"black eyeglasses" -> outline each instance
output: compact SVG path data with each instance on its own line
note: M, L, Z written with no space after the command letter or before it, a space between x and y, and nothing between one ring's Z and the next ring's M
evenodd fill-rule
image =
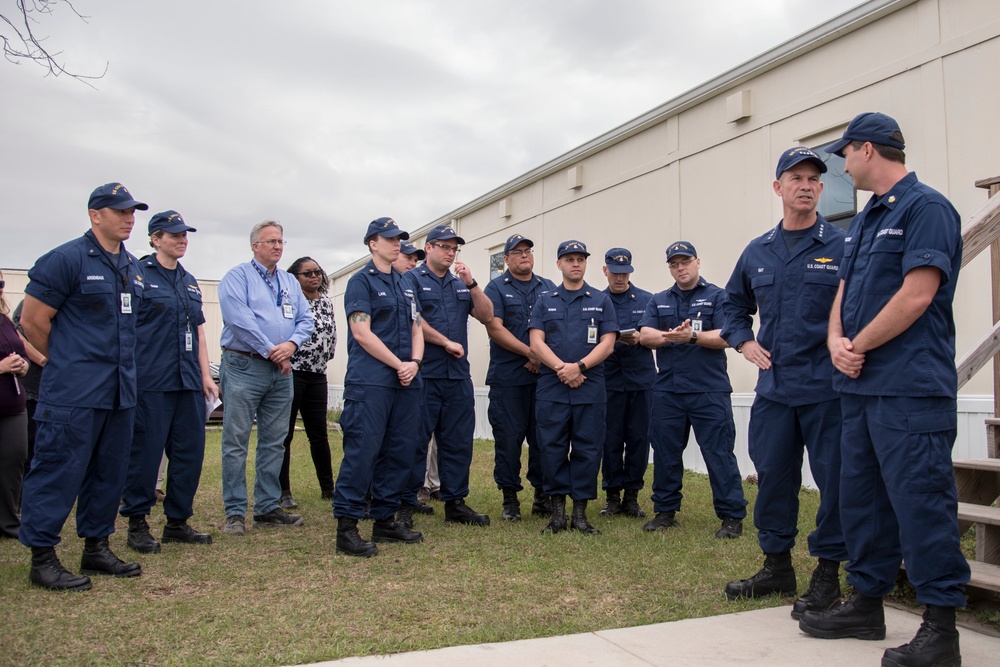
M308 271L298 272L296 275L305 277L309 278L316 277L322 277L323 273L321 270L312 270Z
M5 280L0 279L0 289L4 289L5 287Z
M430 245L438 248L447 253L453 253L457 254L461 252L461 249L457 246L451 246L446 244L431 242Z

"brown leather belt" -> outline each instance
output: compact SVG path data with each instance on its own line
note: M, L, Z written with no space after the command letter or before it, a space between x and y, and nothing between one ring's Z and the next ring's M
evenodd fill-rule
M255 359L268 361L266 358L256 353L239 350L234 349L230 348L226 348L226 351L234 352L235 353Z

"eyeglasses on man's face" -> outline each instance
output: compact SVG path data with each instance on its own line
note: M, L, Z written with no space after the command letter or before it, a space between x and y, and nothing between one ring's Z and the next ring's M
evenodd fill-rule
M446 253L452 253L457 254L461 252L461 249L457 246L453 246L441 243L431 242L430 245L438 248Z
M513 257L525 257L529 256L533 254L533 249L529 248L527 249L517 249L511 250L506 254Z
M264 240L256 242L258 244L262 244L267 245L273 247L283 246L287 244L287 241L280 239L272 239L270 240Z
M299 276L310 278L317 277L322 277L323 274L321 270L310 270L308 271L303 271L296 274Z
M669 262L668 265L669 269L674 270L684 267L688 266L695 258L691 257L687 257L686 259Z

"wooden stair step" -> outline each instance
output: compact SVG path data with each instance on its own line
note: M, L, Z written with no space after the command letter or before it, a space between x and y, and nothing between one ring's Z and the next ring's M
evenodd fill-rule
M963 502L958 502L958 519L962 521L1000 526L1000 508Z
M1000 565L993 565L976 561L969 561L971 572L970 587L988 590L995 592L1000 592Z
M1000 459L977 459L953 460L953 466L955 469L989 471L1000 473Z

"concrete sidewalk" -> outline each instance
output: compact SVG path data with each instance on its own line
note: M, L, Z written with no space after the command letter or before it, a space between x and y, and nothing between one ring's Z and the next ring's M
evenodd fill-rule
M760 666L777 667L809 665L809 667L879 665L884 649L908 642L919 627L922 618L912 612L886 607L887 636L884 641L820 640L803 634L789 615L790 606L776 608L629 628L548 638L455 647L382 656L357 657L317 664L342 667L509 667L654 666L673 667L691 665L702 667ZM964 667L985 667L1000 664L1000 639L961 627L961 648Z

